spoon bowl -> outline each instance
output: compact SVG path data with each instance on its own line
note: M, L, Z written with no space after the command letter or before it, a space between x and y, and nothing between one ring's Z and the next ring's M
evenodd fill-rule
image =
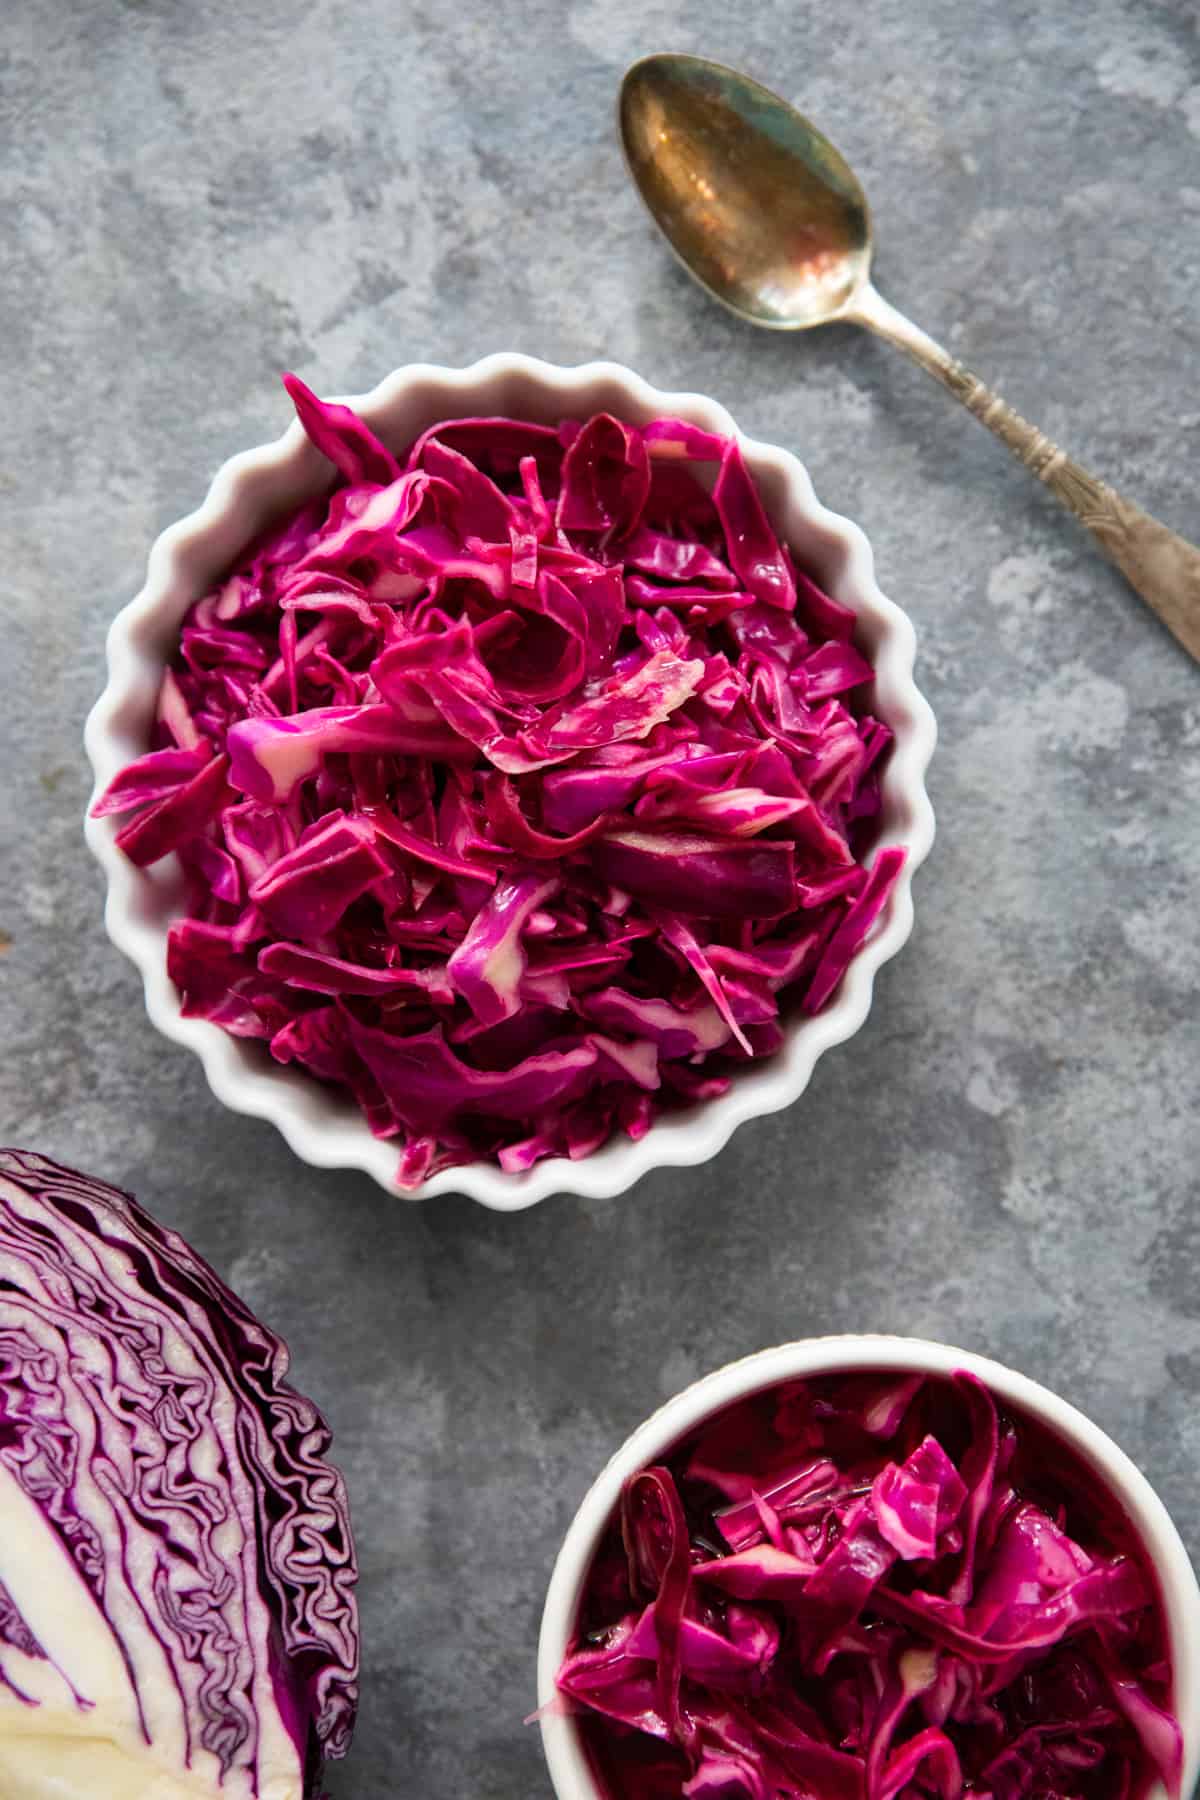
M717 63L686 55L665 53L646 56L627 70L619 98L619 129L629 170L653 218L686 268L714 297L749 322L779 330L807 329L839 317L868 279L872 247L869 208L859 180L839 152L809 121L761 85Z
M630 173L652 217L686 270L715 298L747 322L774 330L803 330L838 319L861 325L902 349L944 385L1026 465L1094 536L1099 546L1195 659L1200 662L1200 550L1087 471L878 293L870 279L872 233L866 196L851 167L823 134L787 102L747 76L714 62L679 52L645 56L627 71L619 97L618 128Z

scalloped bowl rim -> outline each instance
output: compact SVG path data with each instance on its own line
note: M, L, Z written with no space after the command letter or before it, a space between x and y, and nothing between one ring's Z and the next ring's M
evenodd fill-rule
M808 1338L762 1350L710 1372L667 1401L629 1435L588 1489L566 1534L552 1572L543 1613L537 1655L538 1710L554 1699L556 1673L570 1642L580 1591L594 1552L626 1478L655 1461L698 1423L736 1400L793 1379L864 1369L920 1370L941 1377L962 1368L978 1376L999 1398L1044 1424L1074 1448L1119 1498L1156 1571L1166 1613L1174 1668L1174 1699L1186 1747L1183 1800L1192 1795L1200 1770L1200 1585L1176 1526L1150 1482L1128 1455L1084 1413L1037 1381L989 1357L932 1340L871 1333ZM571 1715L544 1712L540 1720L546 1762L558 1800L605 1800L590 1771ZM1155 1782L1145 1800L1167 1800L1163 1783Z
M444 1170L411 1191L395 1187L396 1146L373 1136L358 1112L296 1068L271 1065L209 1020L184 1017L166 968L162 875L137 869L115 848L116 821L86 817L85 839L107 876L105 923L110 940L140 969L149 1018L163 1035L197 1053L213 1093L231 1110L273 1122L297 1155L314 1166L359 1168L396 1197L415 1199L460 1192L495 1210L519 1210L559 1191L598 1199L622 1192L655 1167L695 1165L717 1155L740 1124L788 1106L805 1090L818 1057L859 1030L868 1014L875 974L902 946L913 930L912 878L931 848L935 823L923 780L937 738L933 713L913 682L914 630L906 614L878 590L871 547L859 526L820 505L804 465L790 452L746 437L723 406L700 393L659 391L629 369L601 360L564 368L514 353L495 353L461 369L414 363L395 370L370 391L343 401L376 422L424 395L439 397L429 416L465 415L480 392L514 386L528 391L522 407L565 417L587 392L634 419L669 413L738 440L785 537L822 546L826 562L837 565L834 596L854 608L872 635L878 706L896 734L882 782L885 822L880 843L904 843L909 854L884 914L848 969L834 998L818 1016L788 1023L786 1044L776 1056L736 1077L727 1094L654 1125L639 1142L614 1139L583 1160L549 1159L518 1175L481 1162ZM328 467L294 421L279 439L233 455L218 469L202 506L162 532L150 550L144 587L113 619L107 638L108 683L87 719L84 741L95 779L94 800L124 763L145 749L144 731L163 666L164 648L203 581L187 574L189 557L204 565L208 582L232 561L261 522L328 483Z

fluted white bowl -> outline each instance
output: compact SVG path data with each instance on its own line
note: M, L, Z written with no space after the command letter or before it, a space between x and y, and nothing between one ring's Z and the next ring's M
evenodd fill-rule
M875 972L904 944L913 926L911 879L930 849L935 825L923 780L936 737L933 714L913 682L914 631L908 617L878 590L870 546L860 528L819 504L804 466L790 452L745 438L721 404L697 394L661 392L624 367L600 361L566 369L515 354L494 354L462 370L419 364L398 369L369 393L348 399L384 442L399 449L441 417L500 413L550 423L603 409L636 423L672 414L718 434L736 434L776 527L834 598L858 613L858 640L876 668L874 709L896 735L882 780L881 845L905 845L907 860L885 911L827 1007L817 1016L792 1021L781 1053L738 1074L728 1094L655 1124L638 1143L615 1138L583 1160L549 1159L518 1175L483 1162L440 1172L405 1198L461 1192L496 1210L517 1210L560 1190L599 1198L618 1194L656 1166L699 1164L719 1151L739 1124L791 1104L805 1089L818 1056L859 1029L868 1014ZM219 470L201 507L161 534L151 550L143 589L114 619L107 638L108 683L86 722L85 743L99 795L123 765L146 750L161 674L176 647L184 612L230 568L264 525L330 486L330 468L294 422L279 440L235 455ZM184 1017L166 966L166 931L182 910L180 873L172 857L147 872L131 865L115 847L117 822L88 816L85 836L107 877L106 925L110 938L140 969L149 1018L165 1036L196 1051L213 1092L231 1109L273 1122L301 1158L316 1166L360 1168L394 1193L398 1153L394 1145L374 1137L356 1108L302 1071L273 1063L264 1046L230 1036L210 1021Z

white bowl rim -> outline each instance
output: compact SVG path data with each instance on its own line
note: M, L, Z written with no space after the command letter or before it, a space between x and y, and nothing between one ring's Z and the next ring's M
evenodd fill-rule
M448 412L466 414L471 393L514 378L535 385L566 412L575 396L592 387L615 389L628 413L675 415L739 440L751 469L783 483L787 511L844 556L844 572L838 594L879 631L875 681L892 695L887 711L897 736L882 779L885 800L904 820L902 831L884 831L879 845L903 841L909 853L887 907L823 1012L792 1024L780 1053L737 1076L727 1094L655 1125L637 1142L615 1138L583 1160L548 1159L517 1175L482 1162L442 1171L415 1189L396 1187L397 1146L374 1137L358 1114L340 1107L303 1070L261 1067L244 1045L208 1020L182 1017L176 992L166 973L165 934L138 914L148 877L128 863L114 845L118 821L91 818L91 805L125 761L142 750L121 722L162 666L144 640L180 579L181 558L248 502L246 492L266 480L301 482L304 459L314 455L296 421L278 439L234 455L220 467L200 508L163 531L150 550L144 587L113 619L107 638L108 683L88 716L83 740L95 777L84 834L107 879L105 922L109 938L141 971L147 1014L161 1033L198 1054L213 1093L232 1111L270 1120L302 1159L316 1166L362 1169L396 1198L417 1200L445 1193L464 1193L492 1210L517 1211L557 1192L602 1199L621 1193L656 1167L696 1165L716 1155L739 1125L789 1105L805 1090L818 1057L859 1030L869 1011L875 974L907 941L913 924L912 879L932 848L935 822L923 779L937 739L933 713L912 679L915 634L909 617L878 590L871 548L862 529L818 502L806 469L791 452L746 437L723 406L700 393L660 391L631 370L605 360L564 367L502 351L460 369L417 363L397 368L372 390L343 399L370 420L401 403L406 393L430 384L445 393Z
M809 1338L765 1349L713 1371L668 1400L625 1440L588 1490L568 1530L553 1569L542 1618L537 1657L538 1705L545 1710L556 1694L555 1677L571 1638L581 1585L625 1479L656 1460L709 1415L746 1396L790 1380L855 1370L917 1370L941 1377L962 1369L978 1376L998 1398L1048 1426L1098 1470L1121 1502L1157 1573L1167 1619L1174 1666L1175 1703L1185 1745L1184 1797L1190 1796L1200 1774L1200 1585L1176 1526L1148 1479L1119 1446L1082 1412L1039 1382L984 1355L930 1340L866 1332ZM542 1710L540 1724L545 1755L557 1800L604 1800L590 1772L570 1714ZM1146 1800L1167 1800L1162 1783L1155 1782Z

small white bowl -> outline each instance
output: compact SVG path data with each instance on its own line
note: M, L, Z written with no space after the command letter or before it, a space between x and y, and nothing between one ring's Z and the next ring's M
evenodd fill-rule
M441 417L504 413L549 423L603 409L637 423L668 413L720 434L737 434L776 526L830 593L859 614L859 640L876 667L875 709L896 734L882 781L881 845L905 845L907 861L884 913L822 1013L793 1023L781 1053L738 1076L727 1095L657 1124L638 1143L614 1139L583 1161L547 1160L518 1175L481 1163L443 1171L405 1197L462 1192L497 1210L516 1210L561 1190L593 1197L615 1196L657 1166L697 1164L716 1154L741 1122L786 1106L801 1094L822 1051L854 1034L868 1014L875 971L899 950L912 929L911 879L932 844L934 823L923 780L936 737L933 715L913 682L914 633L909 618L877 588L869 544L860 528L819 505L806 470L791 453L744 438L722 406L697 394L661 392L619 365L598 362L565 369L515 354L496 354L462 370L411 364L349 402L390 446L401 448ZM294 422L278 441L235 455L217 472L203 506L164 532L151 549L144 588L114 619L107 638L108 684L86 722L85 743L99 795L123 765L146 750L160 678L188 606L212 586L265 524L331 485L330 468ZM109 938L139 967L150 1019L165 1036L196 1051L216 1096L233 1110L272 1121L300 1157L316 1166L360 1168L395 1194L396 1145L374 1137L355 1107L302 1072L273 1063L264 1046L229 1036L209 1020L184 1017L166 966L167 927L182 910L181 881L173 856L147 872L133 867L114 846L119 821L87 817L86 838L109 880L105 917Z
M1166 1612L1175 1679L1174 1701L1186 1748L1182 1796L1190 1796L1200 1773L1200 1588L1183 1544L1169 1514L1146 1479L1124 1452L1082 1413L1033 1380L987 1358L935 1342L881 1335L847 1335L809 1339L765 1350L713 1372L670 1400L627 1439L588 1491L567 1534L554 1567L543 1614L538 1653L538 1702L544 1709L556 1694L556 1674L570 1645L582 1589L590 1564L628 1477L657 1461L703 1420L737 1400L787 1381L859 1370L910 1370L945 1377L960 1369L976 1374L997 1398L1049 1428L1080 1456L1119 1500L1156 1570ZM572 1715L544 1711L540 1722L547 1764L558 1800L605 1800L590 1771ZM1155 1782L1145 1800L1167 1800L1163 1784Z

